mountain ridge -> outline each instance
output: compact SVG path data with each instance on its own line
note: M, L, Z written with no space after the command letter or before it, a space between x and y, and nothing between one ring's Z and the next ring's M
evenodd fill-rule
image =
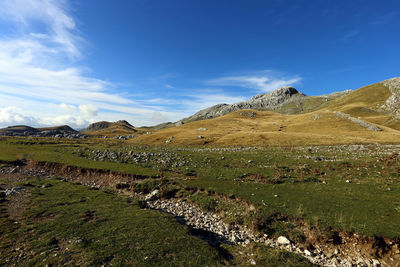
M175 124L179 126L179 125L193 121L216 118L236 111L245 109L266 110L276 111L280 113L289 114L301 113L303 110L300 105L307 101L314 101L318 98L320 103L316 104L316 108L323 104L323 103L351 93L354 90L348 90L336 92L319 96L309 96L302 93L292 86L284 86L286 87L281 87L271 92L262 94L256 95L245 101L229 104L219 104L203 109L192 115L186 118L180 120ZM296 107L289 109L289 108L285 110L285 106L289 106L291 104Z
M317 145L340 144L369 143L400 143L400 117L396 116L399 110L400 90L400 78L394 78L365 86L353 91L335 92L329 95L315 96L307 96L291 89L287 94L277 93L281 99L271 105L265 105L258 109L244 109L249 106L241 104L219 105L204 109L178 127L168 127L155 132L150 135L142 135L131 142L144 144L195 145L215 145L220 146L243 145L264 145ZM232 107L237 110L219 116L218 111ZM268 98L275 92L251 98L257 100L261 98ZM207 112L212 112L213 118L207 118ZM276 92L286 92L284 88ZM220 109L213 112L213 107Z

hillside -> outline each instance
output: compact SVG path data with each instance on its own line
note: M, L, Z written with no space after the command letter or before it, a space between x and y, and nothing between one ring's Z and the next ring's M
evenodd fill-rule
M230 105L221 105L203 110L186 119L187 123L183 124L178 127L172 127L161 130L150 135L142 136L133 141L135 143L154 144L199 145L220 145L225 146L234 145L259 146L274 145L313 145L336 144L365 143L400 143L400 123L396 116L397 112L396 106L399 77L382 82L363 87L354 91L348 91L325 96L309 97L290 87L282 88L268 94L257 96L246 102ZM260 107L260 103L266 103L264 110L240 110L254 102L253 108ZM234 110L222 116L227 110ZM264 111L271 108L275 111ZM270 100L275 98L275 102ZM389 83L392 87L388 88Z
M38 128L39 131L55 131L76 133L78 132L69 126L67 125L63 125L61 126L50 127Z
M34 128L29 126L21 125L15 126L10 126L6 128L0 129L0 135L7 136L13 136L36 137L49 137L78 138L86 138L86 136L71 128L70 126L66 125L52 127L38 128Z
M80 131L83 133L94 136L104 136L113 137L118 135L123 136L131 135L137 132L138 132L138 130L128 122L124 120L120 120L116 122L112 122L102 121L90 124L88 127Z
M323 107L328 102L348 94L352 90L348 90L341 92L336 92L328 95L316 96L308 96L300 92L293 87L282 87L271 92L255 96L246 101L230 104L218 104L202 110L187 118L182 119L178 122L185 123L193 121L215 118L221 116L240 110L247 109L274 111L285 114L295 114L313 111Z
M28 132L33 133L37 133L41 131L37 129L29 126L23 125L17 125L15 126L11 126L1 129L0 128L0 132L5 133L10 132L21 133Z

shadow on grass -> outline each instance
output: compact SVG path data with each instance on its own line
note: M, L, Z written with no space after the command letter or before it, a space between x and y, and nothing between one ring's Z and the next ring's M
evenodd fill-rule
M226 250L225 248L221 247L221 244L226 244L231 245L235 244L233 243L225 237L221 235L219 235L213 232L206 230L195 228L192 226L186 224L186 220L181 216L174 216L177 221L178 222L183 225L186 225L188 228L188 234L189 234L198 238L206 242L212 246L218 252L219 256L228 261L234 260L233 259L233 255Z

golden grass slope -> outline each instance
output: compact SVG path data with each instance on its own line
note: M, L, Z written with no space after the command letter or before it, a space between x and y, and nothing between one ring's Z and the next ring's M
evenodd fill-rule
M315 110L307 113L288 115L267 111L241 110L214 119L197 121L174 127L160 130L149 135L143 135L130 141L135 143L148 144L185 146L190 145L239 146L289 146L324 145L366 143L400 143L400 122L379 108L391 94L389 90L379 82L359 89L349 94L321 105L313 103L314 106L320 106ZM339 111L373 124L380 127L383 131L369 131L364 127L347 119L335 115L334 111ZM313 108L304 107L305 111ZM165 140L172 140L167 144ZM203 127L207 130L198 130Z

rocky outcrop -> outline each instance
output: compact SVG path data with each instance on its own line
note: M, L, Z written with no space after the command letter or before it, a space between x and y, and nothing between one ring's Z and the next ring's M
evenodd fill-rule
M213 118L221 116L238 110L247 109L252 109L273 110L277 108L283 104L296 99L302 98L307 96L298 91L293 87L282 87L272 92L264 94L257 95L249 99L249 100L232 104L219 104L202 110L191 116L187 118L182 120L182 122L186 122Z
M399 118L400 118L400 77L394 77L396 78L389 79L381 82L381 84L388 88L392 94L385 102L382 106L383 109L389 112Z
M102 121L94 123L91 124L86 128L80 131L85 132L89 132L96 131L104 129L109 128L112 123L110 122L105 121Z
M360 119L361 118L357 118L353 117L350 115L342 112L334 111L334 113L337 117L344 118L345 118L353 122L354 123L359 125L365 128L370 131L382 131L382 129L370 123Z

